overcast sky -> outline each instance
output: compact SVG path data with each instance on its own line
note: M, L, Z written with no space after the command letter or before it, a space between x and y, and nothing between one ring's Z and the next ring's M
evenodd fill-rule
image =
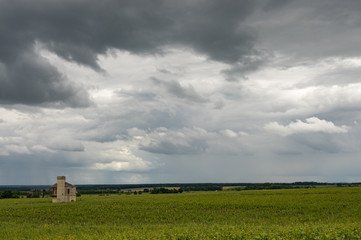
M75 184L98 183L155 183L228 182L361 181L361 2L357 0L305 0L301 1L273 0L265 1L249 0L146 0L142 1L120 0L0 0L0 184L53 184L57 175L66 175L68 181Z

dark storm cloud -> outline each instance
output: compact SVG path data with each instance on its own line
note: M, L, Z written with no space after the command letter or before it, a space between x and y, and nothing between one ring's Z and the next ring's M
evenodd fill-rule
M3 1L1 8L1 19L4 36L2 43L9 46L1 51L8 57L16 57L17 53L37 40L44 43L50 49L66 59L75 61L98 69L97 54L105 53L109 48L114 48L126 50L137 53L159 53L164 45L185 45L207 55L212 59L232 63L236 62L253 52L254 33L241 25L243 20L254 11L254 1L192 1L172 2L159 0L151 1L116 1L112 0L98 1L54 1L36 0L31 2L25 1Z
M322 58L333 57L344 57L357 56L360 54L359 39L361 32L360 24L361 22L361 3L357 0L349 0L341 1L333 0L307 1L285 1L285 3L281 6L274 5L283 1L272 1L260 12L247 20L250 25L258 29L258 43L267 49L272 50L292 58L288 63L297 65L305 61L312 65L314 61Z
M69 81L57 71L55 67L51 66L47 60L38 54L35 50L36 40L41 38L38 30L37 13L33 11L38 4L24 1L1 1L0 6L0 103L23 103L30 104L55 103L58 105L68 105L74 107L79 107L88 106L90 102L86 91L75 85L71 85ZM25 11L27 7L30 7L29 12Z
M257 52L257 54L250 56L246 56L241 63L236 64L231 67L232 68L226 69L221 71L221 73L225 75L227 81L233 82L234 81L238 81L240 78L247 79L247 74L248 74L255 71L256 70L266 62L268 57L265 53Z
M56 103L56 105L66 105L74 107L84 107L89 105L90 103L87 92L76 85L73 85L42 57L31 51L19 53L16 60L7 62L3 65L2 72L0 76L0 103L24 103L29 104Z
M248 0L240 1L222 0L202 1L166 1L162 0L146 1L118 1L114 0L96 1L69 0L59 1L38 0L30 1L21 0L17 1L3 0L0 4L0 100L4 102L34 104L46 102L64 102L69 105L78 106L86 106L89 102L85 91L70 85L66 79L52 66L33 49L36 42L65 59L89 66L100 71L101 69L97 61L97 55L106 53L111 48L129 51L138 54L162 54L165 46L185 46L207 56L211 59L231 64L243 62L245 56L258 54L254 47L255 35L253 31L241 24L254 10L257 2Z

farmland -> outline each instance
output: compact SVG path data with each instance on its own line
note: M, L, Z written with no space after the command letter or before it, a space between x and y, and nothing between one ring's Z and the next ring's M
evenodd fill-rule
M155 239L361 239L361 187L340 187L331 188L233 191L203 192L187 192L179 194L157 194L123 195L116 194L108 196L84 195L78 198L77 202L52 204L50 198L27 199L0 199L0 239Z

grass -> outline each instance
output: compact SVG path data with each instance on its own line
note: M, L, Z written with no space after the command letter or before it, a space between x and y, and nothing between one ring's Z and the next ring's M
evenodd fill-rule
M52 204L50 198L38 199L7 199L0 200L0 239L361 239L361 188L327 188L276 190L208 192L173 194L112 195L108 196L82 196L77 202Z

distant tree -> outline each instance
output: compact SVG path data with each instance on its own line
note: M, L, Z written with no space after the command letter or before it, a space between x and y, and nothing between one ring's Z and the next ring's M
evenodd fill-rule
M39 197L43 194L42 193L40 190L37 190L33 191L33 196L31 197L36 198L41 198Z
M29 198L40 198L41 194L41 191L39 190L34 190L36 191L32 191L28 192L26 197Z
M150 193L153 194L159 194L174 193L182 193L183 191L183 189L179 188L181 189L169 189L165 188L161 187L163 188L154 188L153 191L152 189Z
M1 197L0 198L13 198L13 192L10 190L6 190L1 193Z

